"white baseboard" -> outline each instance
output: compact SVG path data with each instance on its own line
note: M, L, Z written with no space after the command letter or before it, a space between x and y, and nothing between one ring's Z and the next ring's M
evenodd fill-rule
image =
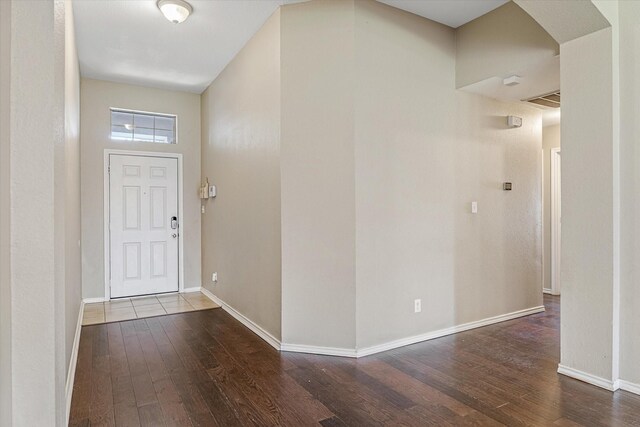
M640 384L634 383L627 381L623 380L619 380L619 389L640 395Z
M203 287L199 290L206 296L219 305L228 313L277 350L281 349L281 342L260 326L245 316L228 304Z
M327 347L322 347L305 345L289 344L281 343L281 351L303 353L334 356L355 358L358 357L357 351L354 349L345 348Z
M107 298L101 297L97 297L95 298L84 298L82 302L83 302L83 304L99 303L102 302L109 301L109 299Z
M488 318L455 326L448 328L396 340L385 343L359 349L356 351L357 357L362 357L417 343L473 329L538 313L545 311L544 306L538 306Z
M400 339L377 345L358 349L323 347L283 343L281 345L281 350L286 351L326 355L358 358L420 342L437 338L456 333L509 320L545 311L544 306L539 306L481 320L423 334Z
M552 294L552 289L548 288L543 288L543 293L546 294L551 294L552 296L553 292Z
M501 315L448 328L419 335L405 338L373 346L360 349L325 347L286 343L282 343L261 327L202 286L201 292L223 308L227 312L277 350L283 351L335 356L357 358L428 340L513 319L545 311L544 305Z
M622 390L640 395L640 384L634 383L624 380L618 379L613 381L606 379L560 364L558 366L558 373L610 391Z
M71 356L67 376L65 389L66 403L66 416L67 426L69 423L70 413L72 398L76 367L77 363L82 325L85 301L81 301L79 311L75 334L71 352Z
M619 380L614 381L603 378L560 364L559 363L557 372L561 374L605 389L611 391L615 391L620 388Z
M195 287L184 288L181 292L181 293L185 293L200 292L202 288L199 286Z

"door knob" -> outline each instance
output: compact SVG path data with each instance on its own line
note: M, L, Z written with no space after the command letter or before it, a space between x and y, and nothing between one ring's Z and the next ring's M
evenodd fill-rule
M173 238L176 238L177 236L176 232L175 234L174 232L172 235Z

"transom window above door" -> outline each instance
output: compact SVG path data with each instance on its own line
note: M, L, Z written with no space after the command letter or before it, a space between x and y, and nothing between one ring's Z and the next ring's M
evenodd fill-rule
M177 116L165 114L134 111L121 109L111 108L111 139L119 141L140 142L147 142L169 144L177 144L176 134L177 122Z

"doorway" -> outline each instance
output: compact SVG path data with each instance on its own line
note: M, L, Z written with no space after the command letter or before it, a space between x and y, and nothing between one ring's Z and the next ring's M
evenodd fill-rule
M545 294L560 295L560 225L559 221L561 208L561 175L560 168L561 130L560 109L543 111L542 136L542 204L543 236L542 289Z
M180 199L180 154L120 152L105 152L106 169L105 184L105 268L107 299L173 292L178 292L181 287L180 256L182 252L180 233L181 204Z

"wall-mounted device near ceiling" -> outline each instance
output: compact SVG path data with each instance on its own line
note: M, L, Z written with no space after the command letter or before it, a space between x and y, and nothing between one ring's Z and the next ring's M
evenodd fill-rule
M183 0L158 0L157 6L163 14L167 20L171 22L176 24L184 22L189 16L193 12L193 8L190 4Z
M513 116L509 115L511 116L507 116L507 126L511 128L518 128L522 126L522 119L521 117Z
M516 75L512 75L503 79L503 84L506 86L514 86L520 84L522 79L520 76Z
M527 99L524 99L523 101L532 103L537 105L554 108L560 108L561 104L560 90L553 92Z

